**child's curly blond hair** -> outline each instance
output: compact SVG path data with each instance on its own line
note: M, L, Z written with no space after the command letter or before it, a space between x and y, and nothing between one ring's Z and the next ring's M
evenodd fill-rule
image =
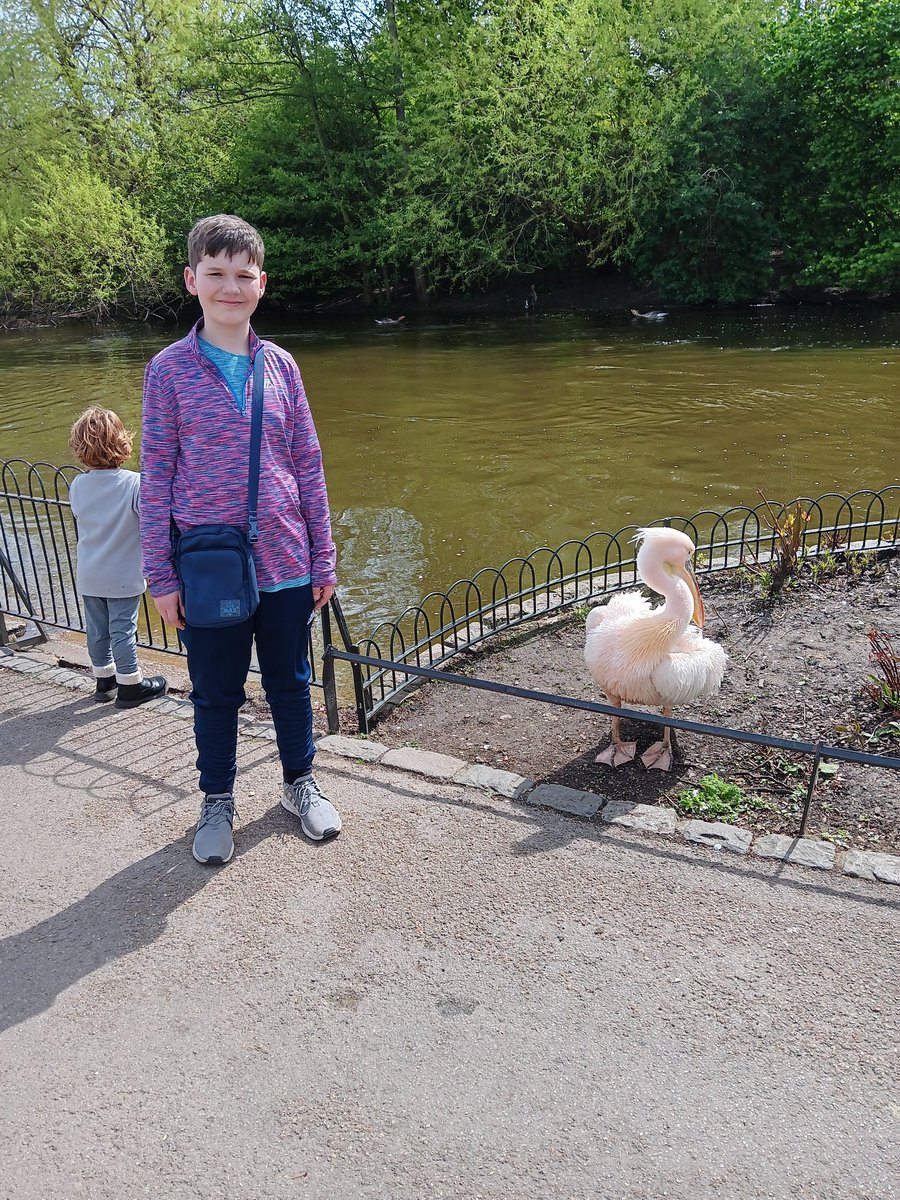
M73 424L69 440L69 447L83 465L91 469L110 469L119 467L131 456L133 447L133 435L126 430L120 418L114 411L91 405Z

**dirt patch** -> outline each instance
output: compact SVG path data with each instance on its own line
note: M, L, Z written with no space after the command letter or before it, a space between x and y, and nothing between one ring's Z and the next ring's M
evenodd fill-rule
M762 599L754 583L731 574L703 585L707 609L706 635L724 644L731 658L721 693L708 703L675 714L686 718L808 742L847 746L900 758L900 723L862 694L869 673L867 628L877 627L900 643L900 557L893 555L861 568L843 565L829 578L805 574L797 587L771 603ZM445 684L429 684L417 691L375 727L373 737L394 746L411 745L518 772L534 780L594 791L616 800L678 804L677 794L714 772L756 800L736 820L758 832L795 833L809 776L810 758L683 732L672 772L647 771L639 761L615 769L594 763L595 754L610 741L608 717ZM575 614L516 633L497 637L482 653L460 656L450 670L551 693L602 701L583 664L584 618ZM900 851L900 772L846 764L829 764L816 789L807 835L874 850ZM654 725L623 721L623 738L638 741L638 755L659 736Z

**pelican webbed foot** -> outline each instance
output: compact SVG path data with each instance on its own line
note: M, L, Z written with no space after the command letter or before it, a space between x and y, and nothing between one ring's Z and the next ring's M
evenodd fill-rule
M667 771L671 769L673 761L671 746L663 741L658 741L649 747L642 755L641 760L645 767L649 769L655 769Z
M633 760L636 753L636 742L614 742L595 757L595 762L617 767Z

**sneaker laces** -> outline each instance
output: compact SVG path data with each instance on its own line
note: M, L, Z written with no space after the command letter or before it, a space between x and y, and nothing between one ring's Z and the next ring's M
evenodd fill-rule
M326 799L313 776L309 776L300 779L288 785L295 795L301 815L306 815L310 808L318 805L320 801Z
M200 825L219 825L224 819L233 826L234 818L238 815L233 797L229 793L220 795L206 795L200 817Z

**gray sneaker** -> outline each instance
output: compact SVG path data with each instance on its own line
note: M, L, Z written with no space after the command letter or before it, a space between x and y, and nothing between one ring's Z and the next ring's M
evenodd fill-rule
M193 856L200 864L221 865L229 862L233 855L234 847L232 831L235 812L234 800L232 794L210 794L205 796L194 838L192 849Z
M320 789L311 773L292 784L284 784L281 806L294 815L299 817L303 832L310 840L319 841L334 838L340 833L342 826L341 819L336 809Z

